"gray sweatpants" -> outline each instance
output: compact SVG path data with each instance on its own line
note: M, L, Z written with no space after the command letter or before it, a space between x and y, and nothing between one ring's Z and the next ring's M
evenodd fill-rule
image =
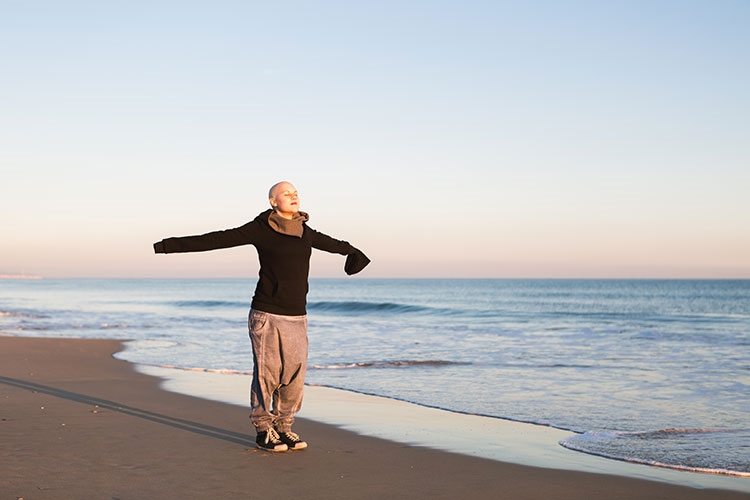
M254 367L250 394L251 406L250 419L258 432L262 432L274 427L280 432L287 432L291 430L295 415L300 409L302 404L308 352L307 323L307 316L284 316L251 309L248 322L249 333L252 344Z

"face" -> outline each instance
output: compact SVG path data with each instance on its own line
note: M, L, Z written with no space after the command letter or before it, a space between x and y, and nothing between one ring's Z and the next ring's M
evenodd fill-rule
M291 183L283 182L274 187L269 201L272 207L277 212L281 215L290 218L299 211L300 200L296 189Z

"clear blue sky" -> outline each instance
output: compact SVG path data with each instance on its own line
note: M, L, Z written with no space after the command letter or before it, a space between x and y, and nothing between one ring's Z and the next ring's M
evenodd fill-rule
M312 227L360 247L374 260L365 277L750 277L750 1L284 1L0 1L0 272L61 276L255 276L258 267L252 247L191 255L153 255L151 244L164 237L199 233L241 225L267 208L267 187L281 179L295 183ZM343 276L341 256L315 255L312 276Z

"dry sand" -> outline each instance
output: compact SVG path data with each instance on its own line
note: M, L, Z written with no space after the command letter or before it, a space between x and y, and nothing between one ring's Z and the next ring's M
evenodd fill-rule
M111 356L123 347L118 341L0 337L0 500L67 499L210 499L281 498L307 499L412 498L533 499L748 499L750 494L735 491L702 489L620 476L526 466L392 442L303 418L294 427L311 445L307 450L273 454L255 449L246 408L161 390L160 379L137 372L132 366Z

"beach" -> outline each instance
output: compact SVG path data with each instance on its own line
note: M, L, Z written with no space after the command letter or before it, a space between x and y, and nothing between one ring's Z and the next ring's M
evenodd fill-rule
M716 482L749 484L750 458L744 445L750 440L747 416L750 412L747 339L750 328L750 281L688 280L470 280L312 279L309 300L307 395L301 416L392 441L470 453L487 458L545 467L526 439L509 453L508 443L521 434L544 438L538 448L550 451L553 466L572 465L579 470L613 473L611 463L641 463L644 467L628 467L621 475L663 479L665 468L701 474L667 474L674 483L713 488ZM47 279L39 280L4 280L0 289L0 336L128 340L115 357L130 363L147 374L163 378L167 390L246 407L252 355L247 336L249 297L254 281L241 279ZM478 442L467 432L453 432L454 428L478 430L489 437ZM430 427L407 428L403 416L417 422L430 421ZM535 423L509 435L509 422ZM334 412L324 403L330 394L342 401ZM385 424L384 413L399 415L398 423ZM606 461L579 463L592 455L614 459ZM483 421L458 419L458 415L488 417Z
M745 492L691 487L624 476L521 465L401 443L360 434L308 418L299 418L294 428L311 444L307 450L274 454L256 450L246 408L160 389L160 379L138 372L132 364L113 358L113 354L123 349L123 342L114 340L0 337L0 422L3 447L0 452L0 500L108 498L129 499L156 498L328 498L465 498L572 499L576 498L643 499L722 499L749 498Z

